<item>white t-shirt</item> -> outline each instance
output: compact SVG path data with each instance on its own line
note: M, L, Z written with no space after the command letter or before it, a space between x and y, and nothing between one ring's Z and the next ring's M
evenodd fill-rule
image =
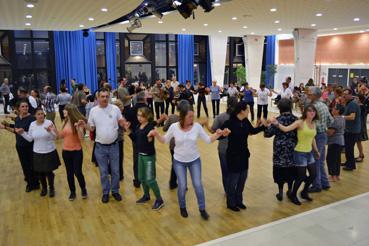
M172 124L169 128L167 132L164 136L166 144L167 142L168 144L173 137L175 141L174 154L174 159L178 161L188 163L186 162L191 162L199 158L200 156L197 145L197 140L200 136L206 143L211 143L211 140L199 123L194 123L190 131L186 132L180 129L180 125L179 122Z
M171 88L172 86L174 90L177 90L178 85L179 87L179 82L177 81L172 81L171 84Z
M282 87L282 90L280 94L281 96L281 98L285 98L290 99L293 97L293 94L290 88L283 89Z
M123 118L120 109L114 105L108 104L108 107L102 108L99 106L93 107L90 111L88 121L88 125L95 127L96 137L95 141L102 144L110 144L117 140L118 136L119 120Z
M36 121L33 121L30 125L28 132L24 132L21 136L25 138L26 140L30 142L34 141L33 148L33 152L41 154L44 154L52 152L56 149L55 145L55 141L56 137L53 133L54 132L49 132L45 129L54 123L49 120L45 119L43 124L39 125L38 125Z
M227 90L229 96L232 97L233 97L237 96L238 92L237 88L235 87L229 87Z
M265 90L261 90L260 87L257 91L257 100L258 98L257 103L259 105L268 105L268 97L270 93L269 89L265 88L263 89Z
M32 96L29 96L28 98L29 102L34 109L38 108L37 107L37 103L36 99Z

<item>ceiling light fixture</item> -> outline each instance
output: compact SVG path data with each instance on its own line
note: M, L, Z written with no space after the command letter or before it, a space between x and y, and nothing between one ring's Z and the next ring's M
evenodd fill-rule
M26 15L27 20L28 19L31 19L32 17L32 15Z
M78 26L81 28L83 28L85 26L81 24L81 25Z
M163 24L163 21L159 20L161 21L158 21L159 24Z
M256 33L252 32L251 31L251 35L254 35Z
M94 21L95 19L91 17L89 17L88 20L90 21Z
M244 30L245 29L249 28L247 26L243 26Z
M202 25L206 26L204 27L207 27L209 25L206 23Z
M278 10L276 8L272 8L271 7L270 12L276 12Z
M353 21L358 22L360 21L360 18L354 18Z
M35 6L32 4L27 4L26 6L29 8L33 8Z
M282 31L282 28L279 28L276 30L281 31Z
M134 29L142 27L142 24L139 18L139 15L137 14L135 15L129 19L130 26L128 28L127 26L127 31L131 33Z
M316 15L317 17L321 17L323 14L321 13L317 13Z
M146 3L146 5L143 9L144 13L147 14L151 14L155 16L160 19L163 17L163 14L157 10L157 8L152 4Z
M108 9L106 8L101 8L101 11L104 12L108 12Z
M217 32L222 33L222 31L220 30Z
M232 20L237 20L237 17L232 17Z
M281 21L277 20L273 22L276 24L279 24L280 22Z
M187 30L184 28L181 29L183 32Z
M31 26L31 23L25 23L26 26Z
M333 30L337 31L339 29L337 28L333 28Z
M311 27L315 27L317 25L315 24L311 24Z

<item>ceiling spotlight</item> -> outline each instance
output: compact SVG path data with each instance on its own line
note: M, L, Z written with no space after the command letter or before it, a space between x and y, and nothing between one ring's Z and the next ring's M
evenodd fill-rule
M339 29L337 28L333 28L333 30L337 31Z
M94 21L94 18L91 17L87 19L90 21Z
M101 11L104 12L108 12L108 9L106 8L101 8Z
M282 31L282 28L279 28L276 30L281 31Z
M360 18L354 18L353 21L358 22L360 21Z
M139 16L138 18L136 14L135 16L130 19L129 20L130 25L131 26L127 27L127 30L128 32L132 32L134 29L142 27L142 24L140 20L139 21Z
M85 26L81 24L81 25L78 26L81 28L83 28Z
M186 29L184 28L180 29L183 31L186 31Z
M153 4L149 4L149 2L144 8L143 6L143 10L145 14L150 14L150 13L157 17L157 18L161 19L163 16L163 14L159 12Z
M317 25L315 24L311 24L311 27L315 27Z
M237 17L232 17L232 20L237 20Z
M317 17L321 17L323 14L321 13L317 13L316 15Z
M32 4L27 4L26 6L29 8L33 8L35 6Z
M206 23L202 25L206 26L204 27L207 27L209 25Z
M249 28L247 26L243 26L244 30L245 29Z
M254 35L256 33L252 32L251 31L251 35Z
M174 5L173 3L173 6L176 6L177 9L182 16L186 19L190 17L193 13L194 9L198 8L197 7L197 2L190 0L183 0L181 4L179 5Z
M273 22L276 24L279 24L280 22L281 21L277 20Z
M217 32L222 33L222 31L220 30Z
M32 15L26 15L27 20L28 19L31 19L32 17Z
M158 21L159 24L163 24L163 21L159 20L161 21Z
M270 12L276 12L278 10L276 8L272 8L271 7Z
M25 23L26 26L31 26L31 23Z
M204 12L210 12L213 8L214 10L214 8L213 4L214 0L199 0L198 3L204 10Z

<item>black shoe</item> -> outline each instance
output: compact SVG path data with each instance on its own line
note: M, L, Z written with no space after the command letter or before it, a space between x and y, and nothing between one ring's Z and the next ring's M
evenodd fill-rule
M108 203L109 201L109 194L104 194L102 197L102 202L104 203Z
M180 208L180 213L182 217L187 218L188 216L188 214L186 208Z
M25 192L29 193L30 191L31 193L32 189L30 185L27 185L26 188Z
M238 207L234 206L227 206L227 208L235 212L239 212L240 210Z
M310 189L309 187L308 193L318 193L322 191L322 189L320 188L311 187Z
M356 168L349 168L345 166L344 168L343 166L343 170L348 171L352 171Z
M49 192L49 197L51 198L55 196L55 190L54 189L50 189Z
M326 191L330 189L331 187L330 186L326 186L321 188Z
M136 201L136 204L143 204L150 200L150 197L149 196L145 196L144 194L144 196L140 198L140 199Z
M74 201L76 198L76 193L75 192L71 192L68 199L70 200L68 201Z
M41 196L43 197L47 195L47 189L42 189L40 195Z
M301 205L301 203L296 196L292 196L292 194L290 197L290 201L296 205Z
M278 193L277 192L276 197L278 201L282 201L283 199L283 194Z
M86 189L83 189L81 193L82 198L85 199L88 197L88 194Z
M205 220L208 220L209 218L209 216L205 209L203 210L199 210L200 212L201 217Z
M289 199L291 196L291 191L289 190L286 191L286 195Z
M135 180L133 180L133 184L135 188L140 188L140 184L141 184L139 181Z
M313 200L310 196L309 198L308 192L301 191L303 192L300 193L301 197L302 198L308 201L313 201Z
M152 208L153 210L157 210L161 209L164 205L164 201L161 199L157 199L154 203L153 207Z
M169 184L170 191L171 190L176 189L178 186L178 184L176 183L174 184Z
M116 201L121 201L122 199L121 195L118 193L113 193L112 195Z
M241 204L237 204L237 207L240 209L245 209L243 210L247 209L246 205L242 203Z

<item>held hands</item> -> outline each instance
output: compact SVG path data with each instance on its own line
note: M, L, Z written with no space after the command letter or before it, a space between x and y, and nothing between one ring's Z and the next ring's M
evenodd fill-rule
M164 121L168 120L168 115L166 114L161 114L159 120L160 122L164 122Z
M226 137L232 132L227 128L226 127L223 131L223 136Z
M5 126L4 125L0 123L0 129L5 129Z
M270 121L271 123L272 124L276 126L280 125L279 124L279 123L275 117L272 117Z
M24 133L24 129L22 128L16 128L14 129L16 133L20 135Z
M77 127L86 128L86 122L83 120L77 120L79 121L74 124L76 128Z
M45 130L50 133L51 132L53 131L54 133L56 129L54 125L55 124L51 124L47 127L45 127Z

